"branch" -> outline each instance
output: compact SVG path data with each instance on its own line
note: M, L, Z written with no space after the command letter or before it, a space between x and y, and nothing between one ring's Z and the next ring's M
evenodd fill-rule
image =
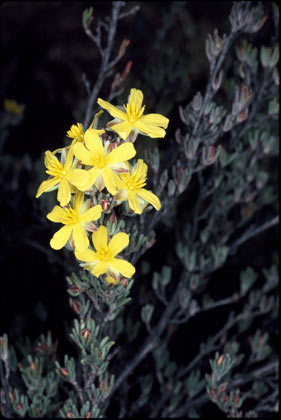
M230 252L232 252L238 247L253 237L268 229L273 226L278 224L279 222L279 216L277 215L271 220L267 222L255 229L254 230L250 228L250 229L243 234L238 240L231 245L230 246Z
M115 383L110 394L110 398L115 391L119 388L122 383L133 371L149 353L154 349L157 344L160 337L173 314L175 308L178 302L178 292L180 289L183 280L179 281L178 285L169 304L166 308L156 328L153 330L151 335L147 338L139 351L136 355L125 367L122 371Z
M118 20L119 18L119 13L121 9L125 4L124 2L120 1L115 1L112 5L112 11L110 23L108 30L107 43L107 47L101 51L102 59L99 72L98 77L90 95L88 101L87 105L86 112L83 124L84 129L86 129L90 122L92 114L92 109L104 81L108 75L107 73L109 68L109 62L113 47L114 38L116 34Z

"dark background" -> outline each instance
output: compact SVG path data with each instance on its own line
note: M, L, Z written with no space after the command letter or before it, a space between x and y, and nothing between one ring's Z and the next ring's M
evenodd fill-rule
M0 8L0 111L3 111L3 100L7 97L25 105L24 118L18 126L11 127L2 152L9 162L2 172L0 204L1 283L0 306L0 334L7 333L12 344L18 337L26 335L33 339L49 330L60 340L59 353L64 354L68 345L65 336L65 328L73 317L67 298L65 276L78 267L68 250L54 251L49 247L49 241L56 228L44 218L55 202L54 198L45 196L35 199L36 190L44 177L44 150L53 150L68 143L65 134L72 124L83 121L87 94L82 78L83 72L92 85L98 73L100 59L98 50L84 32L82 25L82 12L93 4L95 18L104 16L110 12L111 2L4 2ZM117 66L116 71L123 71L128 59L133 61L131 73L124 85L124 93L115 102L125 103L131 87L142 88L148 111L161 112L171 120L166 137L173 137L175 129L182 125L178 115L178 106L191 100L196 91L204 88L208 75L208 62L205 56L205 41L207 34L217 27L220 33L229 30L228 16L231 2L184 2L178 10L168 2L129 2L125 10L138 4L143 5L137 15L120 20L115 47L116 53L124 37L131 40L125 56ZM277 230L271 230L248 242L235 257L229 259L225 267L215 273L218 297L222 297L227 287L229 294L238 288L239 272L250 264L257 270L271 265L273 252L277 249ZM146 253L145 259L149 261L153 270L159 270L166 261L168 231L161 225L156 231L158 240L156 246ZM188 325L194 332L194 341L190 345L190 356L195 355L202 337L211 333L211 319L218 319L218 311L210 316L201 315ZM182 361L188 356L181 351L180 340L173 340L172 356ZM103 98L108 96L111 79L102 89L99 96ZM149 276L142 281L152 281ZM136 283L131 293L136 293ZM165 48L159 48L164 42Z

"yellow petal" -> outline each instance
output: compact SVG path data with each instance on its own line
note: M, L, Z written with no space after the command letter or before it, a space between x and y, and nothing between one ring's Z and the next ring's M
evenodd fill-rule
M135 213L140 214L142 213L142 211L138 200L137 197L136 193L133 191L128 190L128 198L129 206Z
M100 154L104 156L104 150L102 142L97 132L97 130L93 129L89 129L85 132L84 139L87 149L91 152L95 154Z
M89 209L80 215L80 222L83 223L88 223L99 219L101 215L102 209L100 205L97 205Z
M76 258L82 261L86 262L90 262L97 261L96 254L94 251L88 248L88 249L81 251L77 249L75 249L75 254Z
M78 223L74 225L73 226L73 239L75 247L80 251L83 251L88 248L89 244L89 241L85 232L81 225Z
M134 175L136 179L137 180L144 179L146 177L148 168L146 163L141 159L138 159L136 167L134 171Z
M64 226L58 231L54 234L50 242L50 246L54 249L56 250L60 249L65 245L69 238L71 234L72 230L72 226L68 225L66 226Z
M97 102L100 106L108 111L112 116L121 120L127 120L126 113L122 111L118 108L112 105L108 102L100 98L98 98Z
M104 249L107 245L108 238L107 237L107 229L104 225L100 226L96 232L93 232L92 236L92 240L95 248L98 252L99 249Z
M142 91L134 88L133 87L130 91L130 94L128 100L128 106L129 104L131 108L135 109L135 112L138 113L138 112L141 108L143 100L143 95Z
M110 266L114 269L119 272L124 276L128 278L131 278L135 273L135 267L129 262L121 259L113 258L110 262Z
M89 171L81 169L71 169L73 170L69 170L66 177L69 182L75 186L80 190L84 191L86 190L92 185L91 180L89 175Z
M156 210L160 210L161 206L161 204L159 198L154 194L150 191L143 188L142 188L137 191L137 195L138 195L144 200L152 205Z
M54 155L54 154L49 151L46 151L45 154L44 162L46 167L49 169L50 169L55 166L62 169L62 165L61 164L58 160Z
M115 195L117 191L116 188L116 179L117 175L108 167L105 167L102 171L103 179L106 187L108 191L111 195Z
M84 199L84 193L79 191L74 195L73 202L73 208L79 216L81 209Z
M57 223L63 223L65 210L62 208L56 205L50 213L48 213L46 217L50 220Z
M169 123L169 119L164 116L160 114L154 113L150 113L152 114L147 114L143 116L140 118L141 122L145 123L145 124L157 127L162 127L165 129L166 129Z
M142 118L138 120L134 123L134 127L139 130L139 131L145 135L147 135L152 138L160 138L165 137L166 133L164 129L147 124L143 122L142 121L143 116Z
M58 190L57 198L61 206L66 206L69 202L71 198L71 196L70 187L68 182L64 177L60 182Z
M106 273L107 271L107 263L103 262L104 261L99 261L94 267L91 272L92 272L94 276L98 277L102 274Z
M129 242L129 235L123 232L119 232L111 239L108 246L113 255L115 256L119 253L126 247L128 246Z
M79 142L80 143L76 143L73 147L76 158L80 160L83 164L92 166L94 165L94 161L92 153L81 143Z
M45 192L49 190L55 186L60 182L60 179L56 177L53 177L49 179L42 182L39 187L36 194L36 198L37 198L43 194Z
M131 123L130 122L126 120L127 121L123 121L120 123L115 124L109 127L111 129L117 133L123 140L127 139L133 127Z
M122 144L116 148L111 151L107 157L107 160L108 164L112 164L121 162L126 161L132 158L136 155L136 151L134 145L131 143L127 142Z
M70 147L67 154L66 160L64 166L64 168L67 172L70 169L73 162L74 153L73 151L73 147Z
M108 274L105 278L105 280L108 284L112 284L114 285L119 283L119 279L113 277L109 275Z

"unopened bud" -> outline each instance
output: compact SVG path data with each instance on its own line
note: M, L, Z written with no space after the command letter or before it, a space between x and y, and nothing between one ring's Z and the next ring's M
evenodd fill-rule
M221 146L218 146L217 150L213 145L209 146L203 146L202 151L202 162L204 166L208 166L214 164L218 157L221 149Z
M92 412L90 411L86 413L85 418L92 418Z
M77 300L71 299L70 300L72 309L73 309L75 313L79 315L80 313L80 308L78 303Z
M74 413L70 412L67 412L66 415L67 418L74 418L75 417Z
M68 290L68 293L74 296L78 296L80 293L80 288L76 286L73 285L73 286L68 287L67 292Z
M222 383L218 388L218 392L220 393L224 393L225 392L229 382L224 382L226 383Z
M38 368L34 362L31 362L29 366L31 369L31 370L36 371L38 370Z
M108 199L103 198L99 203L101 205L102 209L102 210L106 212L110 207L110 203Z
M113 211L109 218L109 223L110 221L111 225L113 224L117 224L118 220L117 221L117 217L114 211Z
M213 399L216 400L217 400L217 394L215 390L216 389L210 388L210 392Z
M86 342L90 334L90 331L86 328L84 328L81 332L81 334L85 340Z
M69 375L69 373L67 369L65 368L61 368L60 371L61 375L65 377Z
M225 356L223 355L221 355L218 360L217 362L217 366L221 365L223 361Z
M219 73L218 78L214 78L212 82L212 87L214 91L217 91L221 86L223 78L223 72L222 69Z

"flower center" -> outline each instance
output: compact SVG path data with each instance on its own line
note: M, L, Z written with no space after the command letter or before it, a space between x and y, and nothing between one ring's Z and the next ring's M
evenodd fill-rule
M102 154L100 153L99 155L98 153L93 156L93 165L100 169L103 169L106 165L107 167L107 161L106 157Z
M66 171L61 163L57 160L53 160L46 171L46 173L52 176L59 178L63 178L67 175L67 171Z
M64 209L63 219L63 223L67 225L74 224L78 223L79 221L79 216L76 211L72 208L71 207L69 208Z
M132 190L131 191L140 189L144 187L146 185L145 178L139 179L138 178L136 175L137 174L128 175L130 174L125 174L126 178L124 181L128 190Z
M134 123L141 117L144 111L145 106L144 106L140 109L138 104L134 103L132 104L127 104L127 106L124 105L125 109L126 109L128 121L133 124Z
M112 251L107 247L109 246L106 246L98 250L97 254L100 261L108 262L113 258Z

